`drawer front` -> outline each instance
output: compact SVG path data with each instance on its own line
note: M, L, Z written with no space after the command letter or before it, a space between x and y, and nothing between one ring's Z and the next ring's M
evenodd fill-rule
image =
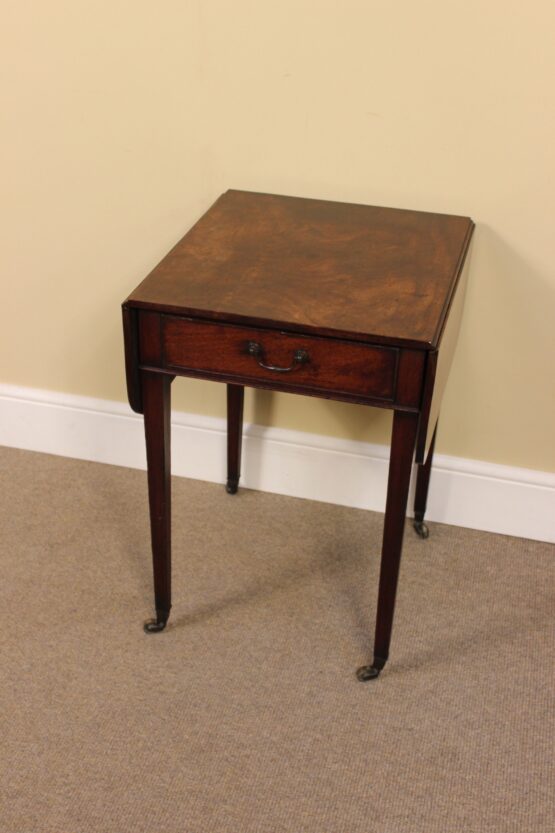
M168 368L215 376L219 375L268 384L285 389L298 387L303 389L371 399L393 400L394 396L398 351L394 348L385 348L338 340L303 336L291 333L207 322L171 316L162 316L162 341L163 363Z

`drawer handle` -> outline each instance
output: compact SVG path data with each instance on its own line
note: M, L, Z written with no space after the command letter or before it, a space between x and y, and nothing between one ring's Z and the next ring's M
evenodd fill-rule
M288 367L281 367L264 363L264 351L262 347L259 343L252 341L248 342L248 353L256 358L259 366L267 370L283 373L292 371L301 365L307 363L309 360L309 355L307 351L300 349L295 351L292 364Z

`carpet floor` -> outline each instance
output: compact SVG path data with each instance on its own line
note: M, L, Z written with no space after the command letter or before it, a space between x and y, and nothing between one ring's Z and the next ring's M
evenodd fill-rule
M153 611L145 473L10 449L0 449L2 607L0 705L0 830L12 833L438 833L552 833L555 828L555 589L555 547L545 544L435 524L425 542L407 526L391 658L379 681L361 684L354 677L356 667L370 658L383 515L246 490L233 497L212 483L173 479L174 607L165 633L146 636L140 624Z

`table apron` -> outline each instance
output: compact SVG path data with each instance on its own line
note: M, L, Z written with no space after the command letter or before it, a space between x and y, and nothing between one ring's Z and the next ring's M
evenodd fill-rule
M286 332L208 322L149 311L139 311L136 320L138 329L136 358L137 368L168 374L224 382L265 389L412 412L420 411L426 361L426 351L327 338L319 338ZM275 372L259 366L258 360L293 368L290 372ZM308 359L306 366L294 366L294 358L297 350L307 351ZM261 346L262 356L249 354L249 345L253 342Z
M349 394L314 388L309 389L300 387L289 386L278 381L261 381L246 377L242 377L235 374L215 373L177 368L166 368L145 364L139 364L138 369L173 377L192 378L214 382L240 385L250 388L314 397L323 399L370 406L378 408L416 413L421 409L417 406L406 405L392 400L375 399L354 394Z

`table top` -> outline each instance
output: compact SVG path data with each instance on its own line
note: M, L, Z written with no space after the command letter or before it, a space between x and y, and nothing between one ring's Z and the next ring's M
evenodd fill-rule
M126 300L132 306L217 320L382 343L431 349L437 346L470 241L474 223L467 217L231 190L223 194Z

